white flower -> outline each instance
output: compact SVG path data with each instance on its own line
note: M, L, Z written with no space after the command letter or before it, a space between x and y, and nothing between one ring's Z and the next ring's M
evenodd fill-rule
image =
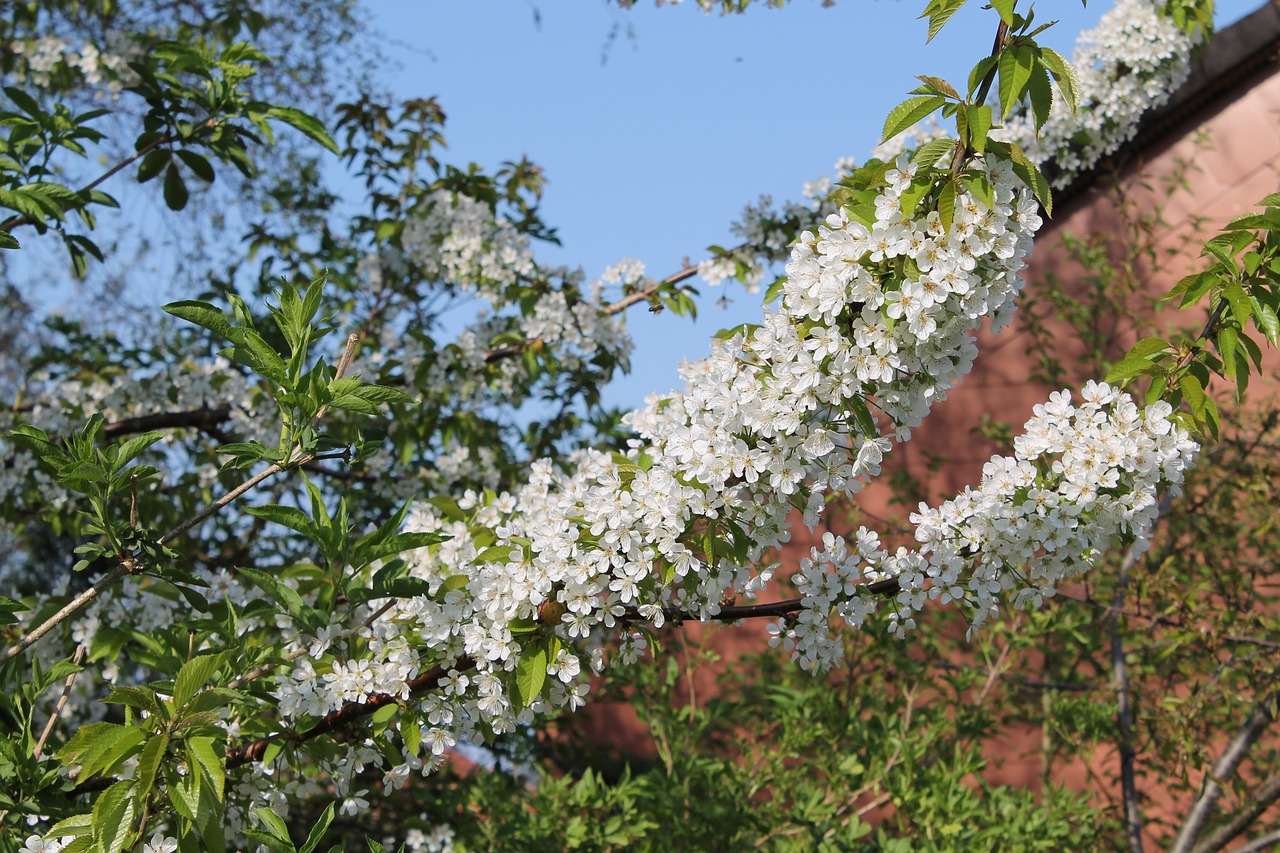
M166 836L161 832L157 831L146 844L142 847L142 853L175 853L178 849L178 842L176 838L171 836Z

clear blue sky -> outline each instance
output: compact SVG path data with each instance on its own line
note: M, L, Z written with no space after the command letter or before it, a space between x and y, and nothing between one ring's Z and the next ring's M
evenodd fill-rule
M794 0L784 9L753 8L739 16L705 15L689 0L683 6L658 8L649 0L626 12L600 0L369 0L390 54L402 67L386 70L401 97L437 95L446 113L450 159L490 167L525 154L545 168L549 181L543 210L564 244L539 250L542 259L583 267L590 278L623 257L640 258L654 277L677 271L686 255L698 261L708 245L730 241L728 227L744 205L767 193L777 200L799 198L801 184L829 172L842 155L863 159L878 140L884 117L925 72L962 82L974 62L989 50L996 15L973 1L926 47L924 23L916 18L925 3L912 0L843 0L825 10L817 0ZM632 373L607 389L606 402L631 408L649 391L673 388L680 359L704 356L715 329L759 318L759 300L733 288L734 307L723 311L712 304L720 294L707 289L698 324L666 314L635 313L628 320L637 345ZM1042 41L1069 56L1079 31L1092 26L1111 4L1041 0L1040 17L1057 14L1059 22ZM1260 6L1260 0L1219 1L1219 28Z

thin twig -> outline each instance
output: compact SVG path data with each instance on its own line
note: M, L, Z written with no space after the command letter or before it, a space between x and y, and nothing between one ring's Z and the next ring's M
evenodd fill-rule
M79 671L78 669L67 676L62 693L40 737L33 750L33 758L39 759L43 749L68 701L69 693ZM85 654L85 648L83 644L78 644L72 658L72 663L78 667Z
M177 141L178 138L172 135L165 135L155 140L129 157L112 167L99 177L76 192L77 196L95 188L122 170L162 145ZM23 225L32 224L34 220L24 214L11 218L0 225L0 231L10 232L14 229ZM206 126L212 127L216 125L216 119L210 119Z
M95 599L106 589L112 586L131 572L128 563L122 562L84 591L83 591L40 625L26 634L16 643L0 655L0 665L22 653L60 623L76 613Z
M608 316L621 312L632 305L649 299L663 287L678 283L696 275L698 270L697 265L690 265L676 273L625 296L614 302L602 307L599 311L600 315ZM539 337L532 340L498 347L488 351L484 359L487 364L518 355L543 338Z

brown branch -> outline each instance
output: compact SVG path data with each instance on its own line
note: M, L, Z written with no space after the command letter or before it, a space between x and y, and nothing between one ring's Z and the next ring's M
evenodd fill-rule
M349 703L325 716L313 727L304 732L296 733L285 730L230 749L227 753L226 769L231 769L260 760L270 744L284 739L294 744L301 744L323 735L334 733L386 706L400 701L399 697L388 694L375 694L362 701ZM416 695L434 687L449 670L467 671L475 666L469 659L463 659L447 668L439 664L406 683L411 695Z
M192 428L203 430L214 429L230 418L231 410L229 406L213 408L202 406L201 408L183 411L161 412L123 419L107 424L103 427L103 434L108 437L115 437L159 429Z
M754 618L776 618L803 610L804 606L800 598L769 603L752 605L734 605L722 606L717 614L706 617L705 622L728 622ZM866 584L861 587L874 595L889 596L896 595L900 590L898 578L891 578ZM700 616L673 607L664 607L663 612L665 619L676 624L704 621ZM636 606L623 607L622 619L626 621L645 621Z
M102 592L116 583L131 572L127 563L122 562L42 623L22 637L19 641L0 654L0 665L22 653L60 623L83 608L99 596Z
M38 741L34 747L32 754L34 758L39 759L43 749L68 701L69 693L78 674L78 670L68 675L65 681L63 690ZM84 644L78 644L73 655L72 663L78 666L83 658L86 651Z

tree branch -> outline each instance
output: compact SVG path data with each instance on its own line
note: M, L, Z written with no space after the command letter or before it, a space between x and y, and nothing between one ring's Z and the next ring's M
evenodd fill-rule
M1132 853L1143 853L1142 827L1143 823L1136 784L1136 755L1134 747L1134 721L1130 701L1129 686L1124 644L1124 622L1118 611L1123 605L1130 578L1129 573L1137 558L1131 549L1121 564L1113 598L1114 609L1110 615L1113 686L1117 702L1118 748L1120 759L1122 796L1127 839Z
M730 605L721 607L717 614L706 617L705 621L718 622L730 622L753 618L775 618L804 610L804 606L800 598L769 603L752 605ZM900 590L899 582L896 577L861 585L873 595L888 596L896 595ZM672 607L663 607L663 614L666 620L677 624L703 621L700 616ZM646 621L640 614L638 608L633 606L625 606L622 618L627 621Z
M1273 776L1261 785L1253 794L1250 802L1232 816L1228 823L1216 830L1193 848L1193 853L1215 853L1225 848L1227 844L1248 829L1258 817L1280 798L1280 776Z
M183 411L162 412L122 419L105 425L102 433L110 438L133 434L155 429L192 428L204 430L215 428L222 424L230 417L231 411L229 405L212 408L203 405L201 408Z
M1197 839L1207 823L1223 791L1222 786L1229 782L1255 742L1276 718L1277 705L1280 701L1280 691L1275 691L1266 695L1252 710L1248 718L1238 731L1206 778L1204 788L1180 830L1170 853L1191 853Z

